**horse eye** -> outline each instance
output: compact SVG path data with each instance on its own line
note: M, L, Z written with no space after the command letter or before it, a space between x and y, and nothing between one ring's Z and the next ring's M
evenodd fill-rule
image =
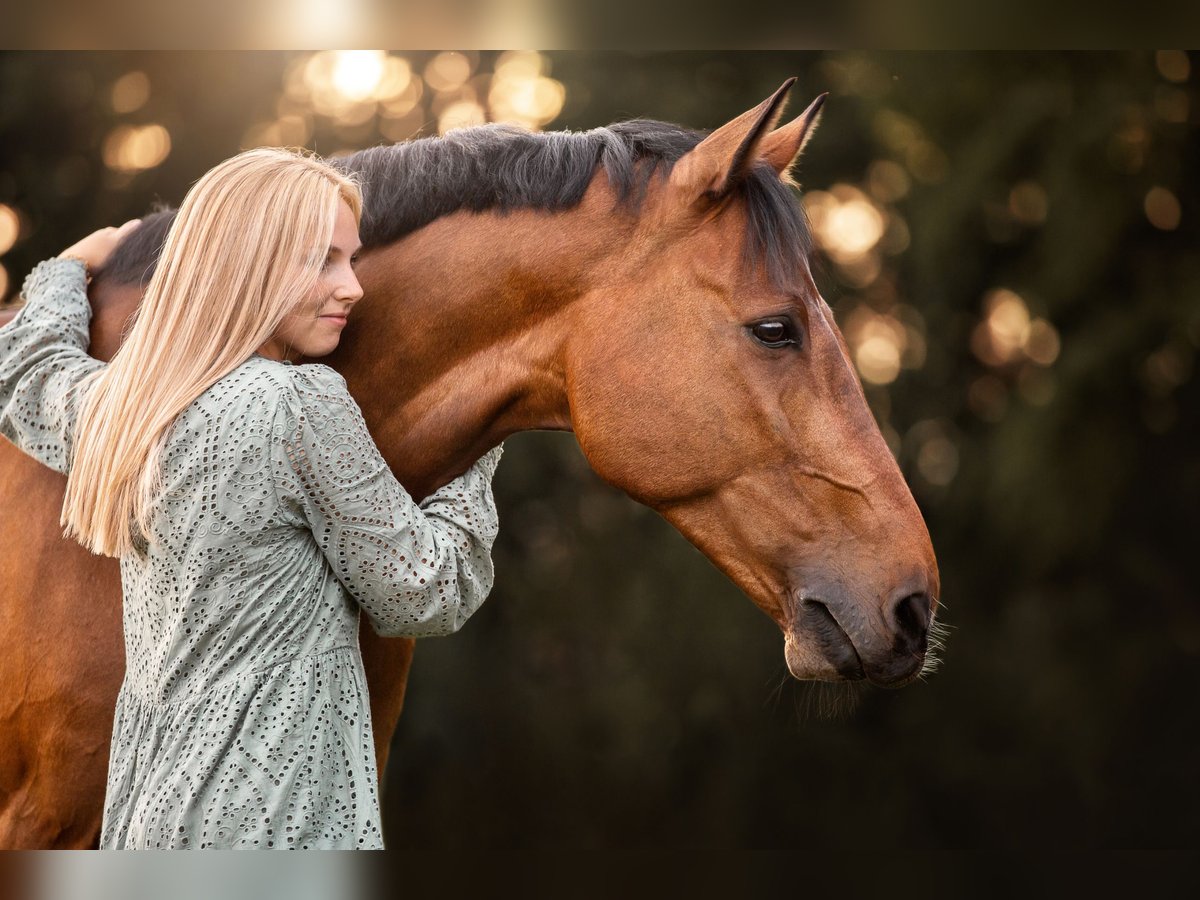
M796 339L789 322L783 320L769 320L756 323L751 327L751 333L760 343L772 348L778 348L796 343Z

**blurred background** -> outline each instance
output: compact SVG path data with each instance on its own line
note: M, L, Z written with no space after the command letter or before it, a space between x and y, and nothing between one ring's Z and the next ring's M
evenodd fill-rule
M420 642L382 799L389 847L838 847L875 838L900 847L1194 845L1200 824L1196 748L1200 741L1200 579L1196 574L1200 500L1200 254L1196 56L1177 51L1129 53L663 53L283 51L239 53L0 53L0 300L13 301L28 270L92 230L146 213L156 199L177 206L190 184L215 163L251 145L302 145L330 155L492 120L577 131L643 115L709 130L727 121L797 74L791 112L829 90L823 121L797 170L818 247L813 271L845 334L874 412L925 513L940 561L948 638L939 672L899 692L800 685L786 677L780 631L662 519L598 481L569 435L532 433L511 437L496 482L502 521L494 595L458 636Z

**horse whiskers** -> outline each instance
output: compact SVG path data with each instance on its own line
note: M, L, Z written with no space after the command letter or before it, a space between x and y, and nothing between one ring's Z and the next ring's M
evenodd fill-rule
M923 680L937 670L941 664L940 654L944 651L952 627L936 619L930 622L928 632L928 647L923 665L918 677Z
M791 677L786 664L781 664L781 673L778 677L778 681L768 694L763 704L765 708L770 703L772 710L777 709L781 698L783 689ZM776 680L773 676L771 681Z
M794 709L799 721L806 721L814 719L830 720L848 718L857 708L865 682L842 681L844 682L806 682L794 698Z

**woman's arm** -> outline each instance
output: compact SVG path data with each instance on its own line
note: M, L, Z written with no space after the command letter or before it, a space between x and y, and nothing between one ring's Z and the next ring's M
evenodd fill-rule
M359 409L338 373L323 365L305 365L288 370L296 393L280 404L279 440L271 455L276 459L276 486L281 499L307 525L340 581L361 606L379 635L419 637L454 633L485 599L493 583L491 550L499 525L490 483L503 448L493 448L461 475L417 505L394 477L370 436Z
M82 259L57 257L40 262L26 278L22 290L26 302L14 319L0 329L0 433L37 460L63 474L70 470L81 380L105 365L87 354L91 310L86 291L86 265Z

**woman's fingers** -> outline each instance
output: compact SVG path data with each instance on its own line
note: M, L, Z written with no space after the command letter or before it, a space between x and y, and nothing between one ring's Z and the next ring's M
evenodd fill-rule
M141 218L133 218L118 226L109 226L99 229L65 250L61 255L69 255L83 257L92 269L102 265L118 243L141 223Z

